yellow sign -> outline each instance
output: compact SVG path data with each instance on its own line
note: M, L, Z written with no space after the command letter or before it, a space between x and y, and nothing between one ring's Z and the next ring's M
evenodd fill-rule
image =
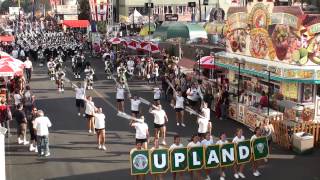
M296 78L305 79L309 79L313 78L314 74L313 70L285 70L284 73L284 77L289 78Z
M298 97L298 83L290 83L282 82L281 85L281 91L284 97L286 97L292 99L297 99Z

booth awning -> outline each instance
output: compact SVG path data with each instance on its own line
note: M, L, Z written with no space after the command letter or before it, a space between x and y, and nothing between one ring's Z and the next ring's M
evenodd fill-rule
M14 41L14 36L0 36L0 42L10 42Z
M235 71L240 71L242 73L248 74L268 79L268 69L275 72L271 72L270 76L270 80L291 82L306 83L320 84L320 66L303 66L293 65L276 61L272 61L250 57L231 53L225 52L220 52L215 54L215 59L214 64L221 67ZM239 64L234 59L243 60L242 65L239 70ZM260 68L263 67L263 69Z
M63 25L65 25L69 27L76 28L87 28L90 24L88 20L63 20Z

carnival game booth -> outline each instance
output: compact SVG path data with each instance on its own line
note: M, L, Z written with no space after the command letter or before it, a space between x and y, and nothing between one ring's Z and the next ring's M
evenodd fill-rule
M290 139L290 129L306 122L319 122L320 114L320 23L315 21L307 26L303 26L306 17L300 7L273 7L273 3L261 2L255 2L248 5L246 9L240 7L238 11L233 7L233 13L228 13L227 26L228 24L227 43L227 52L220 52L215 54L215 65L219 66L228 70L228 72L225 76L229 79L229 91L231 95L229 109L229 117L248 126L251 130L260 125L267 119L273 122L279 122L286 127L286 132L287 140ZM277 141L283 137L279 137L273 140Z

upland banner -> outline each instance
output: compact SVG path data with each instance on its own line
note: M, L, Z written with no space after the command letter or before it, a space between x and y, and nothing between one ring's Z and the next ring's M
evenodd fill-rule
M170 169L171 172L191 171L206 168L204 169L209 169L221 167L231 166L236 163L239 164L249 163L252 159L256 161L267 157L269 154L268 142L266 137L261 137L251 141L249 140L244 141L237 144L230 143L219 146L220 145L214 145L206 147L178 148L170 151L164 148L152 150L140 150L132 151L130 155L131 173L133 175L146 174L151 172L151 174L166 173Z

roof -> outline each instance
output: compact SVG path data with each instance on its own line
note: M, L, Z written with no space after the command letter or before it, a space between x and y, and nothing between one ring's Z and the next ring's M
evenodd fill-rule
M65 25L69 27L78 28L87 28L90 24L88 20L63 20L63 25Z
M304 14L304 13L300 6L274 6L273 11L273 13L286 13L291 14L298 17L303 18Z
M14 39L14 36L0 36L0 41L3 42L10 42L14 41L15 37Z

